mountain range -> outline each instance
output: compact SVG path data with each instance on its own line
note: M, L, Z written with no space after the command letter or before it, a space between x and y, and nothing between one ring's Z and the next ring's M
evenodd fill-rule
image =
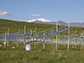
M42 18L38 18L40 19L35 19L27 21L25 22L29 22L38 23L51 24L56 25L56 22L53 22L49 20ZM84 22L80 23L81 22L72 23L67 23L63 21L58 21L58 23L59 25L68 26L68 24L70 24L71 27L84 27Z

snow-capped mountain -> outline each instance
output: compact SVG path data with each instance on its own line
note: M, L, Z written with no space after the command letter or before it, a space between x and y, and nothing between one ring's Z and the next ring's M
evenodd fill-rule
M52 21L42 18L38 18L40 19L33 19L25 22L33 22L37 21L40 22L38 21L43 22L50 22Z
M52 22L49 20L42 18L38 18L40 19L33 19L25 22L31 22L38 23L49 24L56 25L56 22ZM59 25L68 26L68 24L70 24L71 27L84 27L84 21L83 23L77 22L73 23L67 23L62 21L58 21Z

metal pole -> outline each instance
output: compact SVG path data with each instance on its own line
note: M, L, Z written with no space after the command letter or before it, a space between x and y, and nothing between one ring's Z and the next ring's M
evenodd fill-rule
M83 40L84 38L81 38L81 51L83 47ZM81 35L83 36L83 29Z
M7 46L9 46L9 27L8 29L7 40Z
M58 34L58 20L56 23L56 52L57 50L57 46Z
M17 46L18 48L18 44L19 34L20 30L18 30L17 39Z
M31 44L31 38L32 30L30 30L30 46Z
M69 41L70 29L70 24L68 24L68 45L67 49L69 52Z
M64 47L65 47L65 43L64 43ZM64 38L66 37L65 35ZM64 42L64 39L63 41Z
M25 44L26 32L26 26L24 26L24 47L25 49Z
M44 39L43 44L43 49L45 49L45 33L43 33L43 41Z
M75 47L76 49L77 37L77 28L75 31Z
M6 31L5 33L5 38L4 45L4 49L6 46Z
M53 45L53 32L52 30L51 42L51 48Z
M34 44L34 48L36 48L36 41ZM35 28L35 38L36 36L36 26ZM36 37L36 39L37 39L37 38Z
M38 45L38 35L37 37L37 47Z
M38 36L36 37L37 45L38 47ZM36 36L37 34L37 27L36 29Z

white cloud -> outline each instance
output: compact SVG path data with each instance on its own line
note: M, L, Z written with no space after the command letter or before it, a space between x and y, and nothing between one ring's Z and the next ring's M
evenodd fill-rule
M0 15L3 16L9 16L12 15L7 12L5 11L0 11Z
M42 16L39 14L33 14L30 16Z

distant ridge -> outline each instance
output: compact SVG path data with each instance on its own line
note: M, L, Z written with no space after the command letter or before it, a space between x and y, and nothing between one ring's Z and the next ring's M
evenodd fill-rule
M52 22L53 21L47 20L42 18L43 20L40 19L40 20L39 19L33 19L33 20L30 20L25 22L33 22L33 23L44 23L44 24L53 24L53 25L56 25L56 22ZM70 24L71 25L71 27L84 27L84 22L83 23L77 22L76 23L67 23L63 21L58 21L59 25L68 26L68 24ZM43 21L44 20L44 21Z
M70 24L72 28L73 27L84 27L84 22L80 23L81 22L72 23L67 23L63 21L58 21L59 25L68 26L68 24ZM49 24L56 25L56 22L51 22L50 20L47 22L42 21L40 20L41 21L36 20L30 23L38 23ZM1 20L12 21L16 21L14 20L4 19L0 19ZM21 21L17 21L15 22L19 22ZM22 20L21 22L23 22ZM28 22L27 20L26 22ZM1 24L1 23L0 22L0 24Z

